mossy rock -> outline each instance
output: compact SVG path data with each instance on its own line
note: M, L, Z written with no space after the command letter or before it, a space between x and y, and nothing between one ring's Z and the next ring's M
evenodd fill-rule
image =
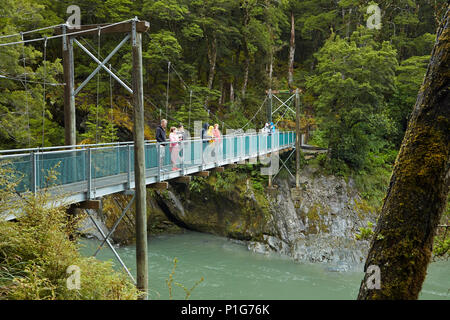
M329 229L324 220L322 216L328 213L327 209L326 211L323 205L319 203L315 203L311 208L306 215L307 221L306 220L307 226L307 231L306 229L307 234L328 233Z

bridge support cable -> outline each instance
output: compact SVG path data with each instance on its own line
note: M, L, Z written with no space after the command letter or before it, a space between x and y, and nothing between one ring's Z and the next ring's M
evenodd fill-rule
M166 112L165 116L167 120L168 115L169 101L169 97L170 79L170 71L171 63L172 62L168 61L167 79L166 92Z
M133 282L134 283L136 284L136 281L130 272L111 243L108 239L105 234L92 215L90 211L90 209L85 209L86 212L97 229L102 236L104 240L110 248L119 262Z
M65 141L66 145L76 145L75 97L96 74L103 68L107 73L124 87L129 93L133 94L132 89L112 71L112 68L107 68L107 63L114 55L131 37L133 22L136 24L135 30L140 33L146 31L149 27L149 23L145 21L138 21L134 19L106 25L88 26L82 26L80 31L68 28L65 24L57 28L58 34L47 38L52 39L61 37L63 46L63 64L65 84L64 99ZM74 42L79 47L98 64L97 68L88 76L78 88L74 89L74 63L73 46ZM101 59L100 52L100 33L104 34L117 33L126 33L125 37L102 62L97 57ZM98 41L97 56L92 53L79 42L76 38L83 35L98 35ZM32 41L37 41L41 39L35 39Z
M288 172L291 176L291 177L295 178L295 177L289 169L286 164L292 155L296 151L294 150L296 149L292 150L290 154L286 160L287 161L284 161L278 156L280 163L281 161L282 166L284 166ZM281 167L280 167L276 174L273 177L274 180L275 178L281 170L283 168Z
M287 100L283 101L278 97L274 94L273 93L273 97L274 97L282 104L271 114L273 114L282 106L284 106L289 110L295 114L296 112L288 105L287 104L294 96L295 98L295 94L290 96Z
M258 110L253 116L241 129L242 130L244 130L245 127L251 123L262 109L266 102L268 98L268 96L266 96L259 109Z
M300 125L300 101L299 90L297 87L295 94L296 117L296 149L295 147L296 155L296 188L298 189L300 186L300 168L301 146L301 139L302 137Z
M98 141L98 136L99 116L99 96L100 76L100 69L97 73L96 93L96 118L95 137L95 142L97 145ZM100 55L101 49L100 44L101 46L101 30L99 27L98 32L98 50L97 48L98 55Z
M161 54L168 64L168 76L166 94L166 119L170 118L167 111L168 107L169 88L170 76L170 70L171 68L178 77L186 92L189 90L190 104L192 97L193 93L192 86L188 85L179 72L175 69L174 65L165 54L161 48L158 46L156 47L159 48ZM222 123L222 130L224 132L225 126L231 128L227 123L218 117L219 116L207 108L206 110L208 113L208 119L211 113L219 123ZM146 30L145 32L150 40L150 41L154 41L151 35ZM162 116L162 111L159 107L160 113L160 120ZM178 121L177 119L173 119L174 121ZM187 126L184 124L185 128ZM199 98L198 96L195 97Z
M150 23L139 21L137 17L124 23L118 24L111 28L99 26L95 29L85 30L91 34L97 33L98 41L97 56L92 53L74 37L79 32L69 32L64 25L62 29L63 37L63 52L65 53L64 74L67 84L65 92L65 122L70 124L66 130L66 141L71 145L76 145L75 128L75 97L96 74L97 76L97 92L99 87L99 70L104 69L110 76L110 83L112 77L133 96L134 115L133 119L134 125L134 161L135 191L134 202L136 206L136 253L137 277L136 286L143 292L140 298L147 299L148 281L147 243L146 216L146 195L145 172L145 161L144 112L143 76L142 67L142 33L148 29ZM130 38L132 51L132 89L113 72L111 66L107 67L107 63ZM86 78L78 88L74 88L73 48L72 43L74 43L80 48L93 60L98 64L94 71ZM127 33L124 38L103 61L100 61L100 33ZM89 164L88 171L88 198L95 197L95 184L94 187L94 196L92 194L91 168ZM130 159L131 151L129 147L128 152L127 184L129 189L131 184L131 166ZM98 91L97 93L96 143L98 139ZM106 242L111 247L108 238L109 234L102 243ZM94 168L94 183L97 171ZM88 163L91 164L91 158Z
M288 107L287 103L291 101L294 96L295 98L295 94L290 96L289 98L284 101L283 101L280 99L274 94L272 95L281 103L276 110L271 113L274 114L282 107L285 106L286 108L290 108L290 104Z
M127 212L131 207L135 199L135 193L125 208L122 212L120 216L115 223L111 229L105 237L105 238L99 246L93 255L95 257L101 249L105 243L110 237L114 232L119 224L126 214Z
M25 89L25 108L27 124L28 142L28 147L32 146L31 145L31 139L30 122L29 107L28 98L29 94L28 89L27 82L26 61L25 46L23 43L22 48L23 69L24 71L24 80L23 84ZM21 38L22 42L24 40L23 33L20 33Z
M45 117L46 97L46 90L47 72L46 63L47 43L47 39L45 36L44 45L43 63L44 65L44 75L43 94L43 98L42 117L42 148L46 147L45 146L44 144L45 142Z

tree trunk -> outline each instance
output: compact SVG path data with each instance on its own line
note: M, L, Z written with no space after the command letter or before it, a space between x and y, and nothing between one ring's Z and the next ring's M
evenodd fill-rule
M272 53L270 57L269 72L269 88L272 88L272 84L273 72L273 55Z
M248 56L247 56L245 60L244 72L244 76L242 89L241 94L242 92L242 98L245 98L245 96L247 88L248 83L249 69L250 60Z
M234 103L235 97L234 92L233 83L231 80L230 87L230 102L233 103Z
M222 105L225 103L225 85L224 81L221 81L221 86L220 84L221 90L220 89L221 93L219 101L219 104Z
M291 11L291 30L290 45L289 56L288 77L288 84L289 88L293 88L293 80L294 66L295 46L295 20L293 11Z
M450 169L450 101L449 90L450 56L448 48L450 44L450 29L449 6L446 15L437 33L437 38L425 78L417 98L399 154L396 161L390 183L365 266L366 275L361 283L358 299L417 299L422 288L431 254L435 232L445 206L449 189ZM370 289L373 275L366 270L371 266L378 266L380 273L380 289Z
M250 62L250 54L248 48L248 43L247 34L248 30L247 30L250 18L247 6L245 9L245 14L243 23L245 32L244 33L244 52L245 56L244 71L244 76L242 88L241 92L242 98L245 98L246 91L248 83L249 68Z
M216 48L217 43L215 35L214 37L213 35L213 39L208 47L208 56L210 68L209 69L208 87L211 91L212 88L215 74L216 64L217 51Z
M217 41L215 35L213 35L213 37L212 41L208 41L208 37L206 38L208 43L208 51L209 69L208 83L207 86L210 91L213 87L213 83L215 74L216 65L217 49ZM205 110L208 110L209 96L207 96L205 100L205 105L204 103Z

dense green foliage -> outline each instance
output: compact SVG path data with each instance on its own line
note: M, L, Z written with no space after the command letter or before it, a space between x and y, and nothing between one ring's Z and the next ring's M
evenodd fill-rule
M79 0L82 25L122 21L136 16L151 23L151 29L143 35L143 43L146 137L151 138L158 122L168 109L169 127L182 123L192 132L194 121L198 120L219 123L222 128L240 128L252 120L246 128L261 128L266 119L263 102L266 89L288 89L289 55L294 35L295 50L292 87L303 88L302 107L310 125L310 143L329 148L329 153L313 160L330 173L346 176L356 174L356 182L366 196L373 204L381 201L390 171L405 131L407 122L425 73L439 20L445 6L445 0L378 1L382 14L382 29L368 29L365 24L369 16L366 11L371 1L361 0L324 1L218 0L201 1L181 0L158 1L152 0ZM63 144L63 85L48 85L41 82L62 83L61 39L48 40L45 52L43 41L0 47L0 75L21 79L21 81L0 78L0 147L5 148ZM76 97L78 142L107 142L132 139L132 101L130 95L103 70ZM64 22L68 16L66 9L71 1L33 0L16 1L0 0L0 34L10 34ZM82 36L78 38L88 49L105 57L122 38L121 34ZM131 52L128 43L110 61L113 70L126 82L131 83ZM95 63L75 46L75 81L77 87L95 67ZM276 112L274 120L292 127L293 113ZM53 34L51 29L23 36L30 39ZM20 40L20 36L0 38L0 43Z
M249 128L261 128L266 120L266 111L258 112L268 89L303 88L302 105L304 114L316 124L309 143L329 148L329 153L320 155L313 161L330 173L346 176L353 175L364 199L376 207L380 203L412 109L425 73L435 39L435 33L447 0L377 0L382 12L382 29L366 29L367 6L376 2L369 0L304 0L79 0L75 3L70 0L0 0L0 43L20 41L21 35L5 38L1 36L62 23L67 19L66 7L75 4L81 7L81 24L111 23L138 17L151 23L151 29L143 35L143 47L146 137L153 138L154 129L161 117L168 117L170 126L182 123L192 132L194 120L218 123L226 128L241 128L252 118ZM134 298L136 293L125 279L111 272L111 266L79 257L75 243L69 240L67 228L74 226L59 209L42 207L43 200L38 197L16 202L29 214L11 227L0 222L0 297L28 299L65 298ZM64 144L63 86L61 39L51 39L46 42L42 41L0 47L0 149ZM77 142L107 142L132 139L132 100L130 95L103 70L76 96ZM82 36L77 39L95 54L105 58L123 37L120 33L100 36ZM131 46L127 43L110 61L113 71L131 85ZM65 269L72 264L81 265L86 286L78 294L64 289ZM77 87L96 68L96 63L75 46L75 82ZM254 190L261 190L267 182L252 165L243 169ZM243 176L238 172L217 174L217 187L225 190ZM448 255L448 238L441 229L436 254ZM24 35L24 39L33 39L54 34L52 29ZM295 46L293 61L293 80L289 82L289 56ZM274 114L274 120L295 120L291 113ZM200 191L203 186L200 178L190 184L191 191ZM361 238L369 238L371 228L361 230ZM0 193L0 213L4 204ZM12 185L1 192L11 192ZM448 212L444 222L448 224ZM291 160L287 165L294 168Z
M136 299L138 295L137 289L124 273L119 273L114 270L111 262L102 262L94 258L82 257L78 249L76 228L82 216L75 217L66 215L66 208L47 204L62 200L53 197L44 190L36 195L24 195L14 202L8 201L15 196L14 190L20 179L3 164L0 168L0 185L4 188L0 188L0 213L5 214L12 211L21 217L15 222L6 222L0 215L0 299L40 300L45 299ZM68 267L73 265L78 266L80 270L80 289L68 290L67 280L70 275L66 272ZM54 178L54 174L50 172L48 176L50 181Z
M152 129L168 107L168 118L174 125L180 122L193 127L193 120L216 122L228 128L240 128L256 113L263 100L266 88L286 89L288 85L288 65L292 21L295 33L295 54L292 86L306 88L304 103L308 112L319 124L317 132L331 149L331 162L336 172L346 167L359 170L370 166L370 158L398 148L434 42L434 35L445 1L416 0L400 1L378 1L382 12L382 29L370 30L365 27L368 16L366 10L371 1L363 0L328 1L214 0L202 1L180 0L159 1L151 0L81 0L76 3L81 9L81 24L117 22L135 17L151 22L151 29L143 36L144 82L147 124ZM62 83L61 39L48 40L44 55L44 41L0 47L0 74L22 80L0 79L0 147L10 147L63 144L63 85L43 85L44 78L49 83ZM103 71L77 95L77 119L78 140L103 141L131 139L131 124L123 123L132 120L131 96ZM10 34L65 22L68 17L66 10L72 1L36 0L0 0L0 34ZM95 54L100 46L100 56L106 57L123 35L79 36L80 41ZM127 44L110 62L113 70L127 82L131 81L131 48ZM95 62L75 47L75 81L78 86L95 66ZM259 112L249 127L260 128L265 121L266 112ZM52 29L24 35L25 40L52 34ZM2 43L21 40L19 36L0 39ZM169 96L166 96L169 60L171 64L169 78ZM147 136L151 137L153 129L147 131Z
M222 128L240 128L252 120L246 128L261 128L267 117L263 103L266 89L287 89L289 85L289 56L294 46L292 88L303 88L302 107L310 125L310 143L329 148L329 153L313 160L330 173L347 176L356 174L356 182L368 199L380 203L388 177L406 128L407 122L425 73L437 26L445 7L445 0L378 1L382 14L381 29L367 29L367 7L374 2L365 0L322 1L220 0L197 1L187 0L156 1L152 0L81 0L76 3L81 8L81 24L110 23L137 17L151 22L151 29L143 35L143 45L146 137L150 139L159 120L168 111L169 127L182 123L192 131L195 119L220 124ZM5 148L63 144L63 85L42 85L44 79L52 83L62 83L61 39L48 40L45 52L43 41L0 47L0 75L21 79L22 81L0 78L0 147ZM130 95L103 70L76 96L78 142L106 142L132 139L132 101ZM72 1L32 0L17 1L0 0L0 34L10 34L65 22L68 16L66 9ZM104 58L122 38L121 34L79 37L79 41L95 54L100 47L100 56ZM128 43L110 61L113 70L126 82L131 83L131 51ZM77 86L90 74L96 64L75 46L75 81ZM292 128L293 113L277 112L273 119ZM52 34L52 29L23 36L30 39ZM0 39L0 43L20 40L20 36Z
M332 159L341 161L356 169L361 169L368 161L369 152L379 153L379 150L385 148L389 140L382 139L384 134L389 134L391 122L386 113L386 98L394 92L395 71L397 67L396 52L388 42L377 43L373 40L373 36L362 27L347 40L332 34L323 47L316 55L318 61L317 74L309 78L307 82L308 89L317 95L316 106L317 114L321 120Z

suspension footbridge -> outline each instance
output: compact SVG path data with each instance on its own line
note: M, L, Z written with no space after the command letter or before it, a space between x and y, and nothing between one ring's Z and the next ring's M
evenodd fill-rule
M17 191L21 193L47 191L63 195L65 204L78 203L120 192L135 189L134 168L134 145L131 141L111 144L81 146L65 146L36 149L0 150L0 162L13 170L20 179ZM213 143L196 138L180 142L175 146L168 143L160 143L149 141L145 142L145 180L146 186L162 182L235 163L264 157L277 152L295 147L295 132L277 132L273 135L252 133L236 135L224 135L221 140ZM51 171L56 179L52 181L47 180ZM175 162L170 161L175 152ZM8 219L13 219L14 215L9 215Z

